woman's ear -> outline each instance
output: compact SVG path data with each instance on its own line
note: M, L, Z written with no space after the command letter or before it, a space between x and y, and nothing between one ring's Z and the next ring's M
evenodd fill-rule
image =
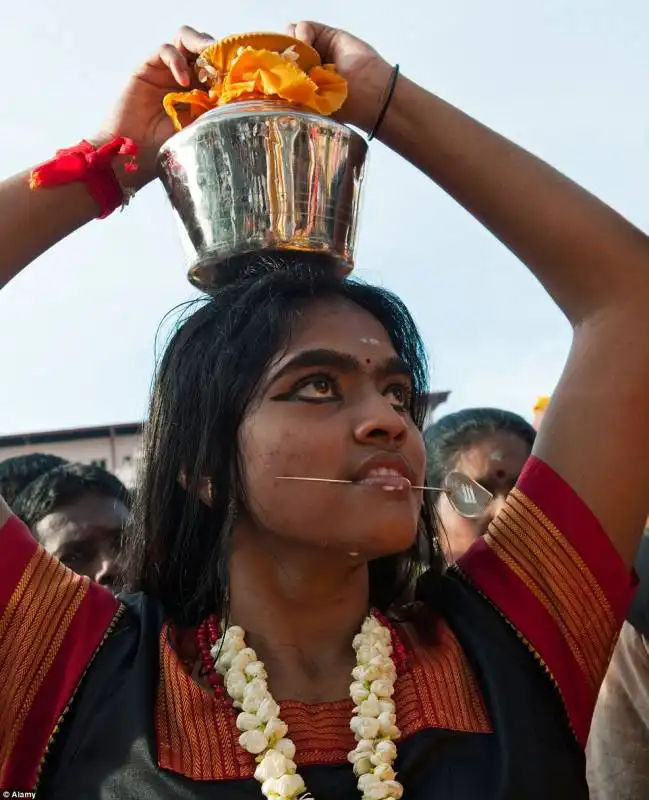
M212 482L209 478L203 477L200 480L198 490L199 498L206 506L211 507L213 498L213 491ZM178 478L178 482L185 491L188 491L188 485L189 481L187 473L184 468L180 473Z

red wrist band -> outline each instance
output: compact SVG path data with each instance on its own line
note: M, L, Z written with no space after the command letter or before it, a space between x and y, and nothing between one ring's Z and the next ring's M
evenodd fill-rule
M75 182L82 182L99 207L99 218L103 219L125 204L127 199L112 167L113 159L120 155L131 156L124 166L127 173L139 169L135 160L137 145L130 139L116 136L113 140L97 148L85 140L74 147L58 151L55 158L33 169L30 178L30 186L32 190L60 186Z

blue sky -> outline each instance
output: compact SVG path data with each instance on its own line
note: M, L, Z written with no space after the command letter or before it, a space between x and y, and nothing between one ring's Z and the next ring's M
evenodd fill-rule
M556 165L646 230L649 219L649 5L639 0L451 0L402 0L397 6L388 0L331 0L327 3L239 1L235 4L185 4L185 13L172 0L116 0L109 6L90 6L77 0L35 1L0 4L0 29L4 33L0 176L8 176L95 132L130 70L185 22L219 36L249 30L282 29L286 22L312 16L351 30L400 64L404 73ZM0 434L135 420L143 417L155 358L156 330L167 311L191 295L175 224L160 186L146 189L125 213L92 224L46 254L0 294L0 336L3 370L0 386ZM447 410L473 405L498 405L528 415L536 395L551 391L566 356L570 338L568 326L538 284L502 246L430 182L378 143L372 147L357 259L358 275L391 288L404 298L419 323L431 356L432 386L453 391Z

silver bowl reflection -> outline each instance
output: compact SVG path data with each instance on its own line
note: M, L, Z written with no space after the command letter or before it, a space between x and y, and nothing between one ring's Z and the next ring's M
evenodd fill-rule
M244 263L251 255L290 250L322 255L337 273L344 275L353 269L361 188L368 143L350 128L327 117L268 100L241 101L210 111L166 142L158 155L158 172L181 225L183 243L190 263L188 277L192 284L207 291L231 280L238 262Z

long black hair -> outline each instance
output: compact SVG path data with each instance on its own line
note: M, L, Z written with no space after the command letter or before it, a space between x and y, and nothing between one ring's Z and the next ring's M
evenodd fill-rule
M532 450L536 434L534 428L522 417L512 412L496 408L468 408L442 417L425 431L425 437L427 456L427 477L430 485L441 486L448 473L453 467L453 463L461 453L497 433L502 432L510 433L521 439Z
M128 547L127 588L157 597L167 616L180 625L195 625L210 612L227 613L229 547L236 504L244 503L238 442L239 427L270 363L288 343L294 321L313 302L325 298L344 298L369 312L384 326L397 352L412 371L414 394L413 416L421 431L426 411L427 365L424 348L414 321L402 301L386 290L351 280L342 281L294 256L257 261L251 274L222 288L186 317L170 339L156 374L145 436L143 466L136 498L135 531ZM434 509L426 496L422 511L417 542L410 552L377 559L370 564L370 603L384 610L407 595L415 576L421 572L422 557L436 558ZM212 499L210 508L201 501L198 491L205 478L211 481Z

